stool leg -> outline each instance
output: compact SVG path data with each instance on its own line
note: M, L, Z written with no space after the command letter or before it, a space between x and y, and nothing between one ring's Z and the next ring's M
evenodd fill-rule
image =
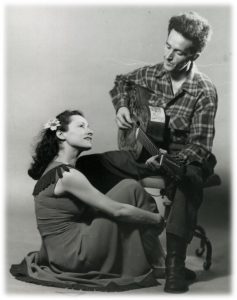
M200 257L202 256L206 248L206 256L203 265L204 270L208 270L210 268L212 261L212 247L211 243L207 237L205 231L201 226L197 225L194 234L194 236L200 239L200 248L195 250L196 255Z
M206 235L205 231L201 226L197 225L195 229L194 236L200 239L200 248L196 249L196 255L199 257L201 257L203 254L205 250L205 245Z
M211 243L207 238L206 240L206 244L207 250L206 259L203 264L204 271L205 270L209 270L212 263L212 247Z

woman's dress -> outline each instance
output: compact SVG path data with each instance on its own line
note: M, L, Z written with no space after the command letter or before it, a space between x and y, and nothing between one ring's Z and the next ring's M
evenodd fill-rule
M159 232L151 226L140 225L115 221L104 214L88 206L69 193L63 196L54 195L54 189L58 179L62 177L63 172L69 172L72 166L54 162L50 169L45 172L35 185L34 191L35 211L38 229L42 239L42 245L40 250L28 254L20 264L11 266L10 272L17 279L28 282L49 286L87 290L118 291L154 286L159 284L155 278L152 268L152 257L159 257L163 264L163 254L159 246L158 237ZM156 202L134 179L123 180L110 190L107 194L113 201L127 203L152 212L157 212Z

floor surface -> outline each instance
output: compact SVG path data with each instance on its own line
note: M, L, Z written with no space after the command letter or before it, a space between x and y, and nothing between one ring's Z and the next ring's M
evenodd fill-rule
M212 265L209 271L203 270L203 259L195 256L195 250L199 245L199 240L194 238L188 250L187 266L197 272L197 280L189 286L189 295L200 295L231 294L231 253L229 216L226 210L214 201L210 201L203 204L200 212L199 223L204 226L208 236L212 243L213 251ZM5 285L5 293L13 295L33 294L38 295L101 295L106 293L98 292L89 292L57 288L47 287L21 282L14 279L8 271L11 264L20 262L26 253L38 249L40 244L39 234L37 232L33 206L33 201L29 199L29 206L24 208L11 208L7 210L6 229L5 241L6 240L5 254L7 258ZM163 288L164 284L164 280L159 280L160 286L111 294L148 295L164 294ZM164 238L164 233L161 237L162 243L165 243Z

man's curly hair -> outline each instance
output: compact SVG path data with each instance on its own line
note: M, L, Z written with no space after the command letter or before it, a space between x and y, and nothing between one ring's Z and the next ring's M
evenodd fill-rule
M192 41L193 42L193 46L191 50L192 54L193 53L203 52L202 51L206 45L207 41L209 41L210 37L211 37L212 31L211 27L207 20L199 15L195 12L187 12L189 13L184 13L171 17L169 21L168 30L168 35L172 29L173 29L181 34L186 38Z

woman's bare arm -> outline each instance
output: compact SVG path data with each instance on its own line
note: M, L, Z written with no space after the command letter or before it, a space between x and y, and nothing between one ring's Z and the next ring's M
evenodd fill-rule
M131 205L114 201L93 187L84 175L77 170L71 169L70 172L64 172L62 179L59 179L55 187L55 194L58 195L68 192L72 194L88 205L101 211L113 218L120 221L133 223L146 224L154 225L159 227L163 221L162 216L158 213L153 213L136 207Z

